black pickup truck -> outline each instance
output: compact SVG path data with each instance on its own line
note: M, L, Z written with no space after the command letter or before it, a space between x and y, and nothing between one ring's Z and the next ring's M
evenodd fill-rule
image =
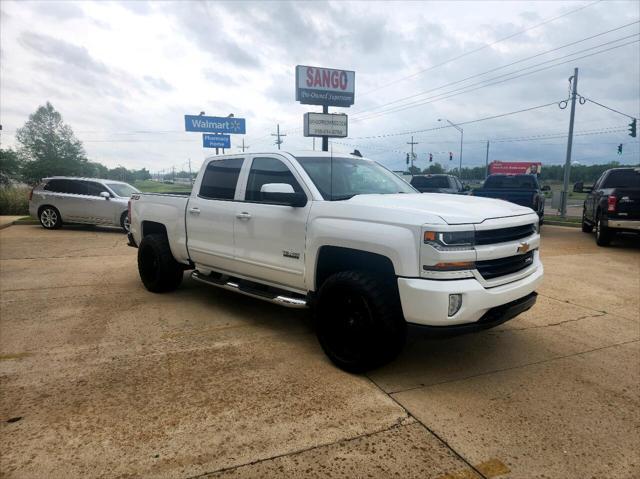
M479 188L472 191L472 195L477 196L501 199L524 206L531 208L537 213L540 219L539 224L542 225L544 218L544 196L535 175L526 174L514 175L495 174L487 177L482 188Z
M583 188L588 194L584 203L582 222L582 232L591 233L595 227L597 244L601 246L607 246L616 232L631 232L640 233L640 168L636 167L609 169L602 174L591 189Z

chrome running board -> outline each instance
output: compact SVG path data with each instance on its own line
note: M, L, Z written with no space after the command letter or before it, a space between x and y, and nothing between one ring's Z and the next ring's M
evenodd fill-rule
M230 279L224 276L218 280L201 274L197 271L193 271L191 277L195 280L203 283L239 293L248 296L266 301L286 307L298 309L307 308L308 304L305 298L272 293L255 289L242 285L238 282Z

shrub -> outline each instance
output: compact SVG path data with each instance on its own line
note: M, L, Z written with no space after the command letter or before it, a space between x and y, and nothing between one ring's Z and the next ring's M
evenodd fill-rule
M4 186L0 188L0 215L29 215L28 206L28 199L31 188L26 186Z

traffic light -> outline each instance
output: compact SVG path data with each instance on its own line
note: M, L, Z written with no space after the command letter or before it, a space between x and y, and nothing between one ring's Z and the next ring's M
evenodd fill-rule
M637 135L637 128L636 130L637 124L637 119L636 121L635 117L629 125L629 136L634 137L634 139Z
M433 157L432 153L429 153L429 162L432 162L433 161Z
M617 148L618 155L621 155L622 153L623 144L619 144Z
M449 152L449 160L452 161L453 157L453 156L452 152Z

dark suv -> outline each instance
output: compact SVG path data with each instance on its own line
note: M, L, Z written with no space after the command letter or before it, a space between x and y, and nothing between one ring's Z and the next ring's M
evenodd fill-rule
M428 175L423 175L413 176L410 183L412 186L422 193L438 193L461 194L465 194L468 189L467 187L463 186L459 179L454 176L445 174L430 174Z

